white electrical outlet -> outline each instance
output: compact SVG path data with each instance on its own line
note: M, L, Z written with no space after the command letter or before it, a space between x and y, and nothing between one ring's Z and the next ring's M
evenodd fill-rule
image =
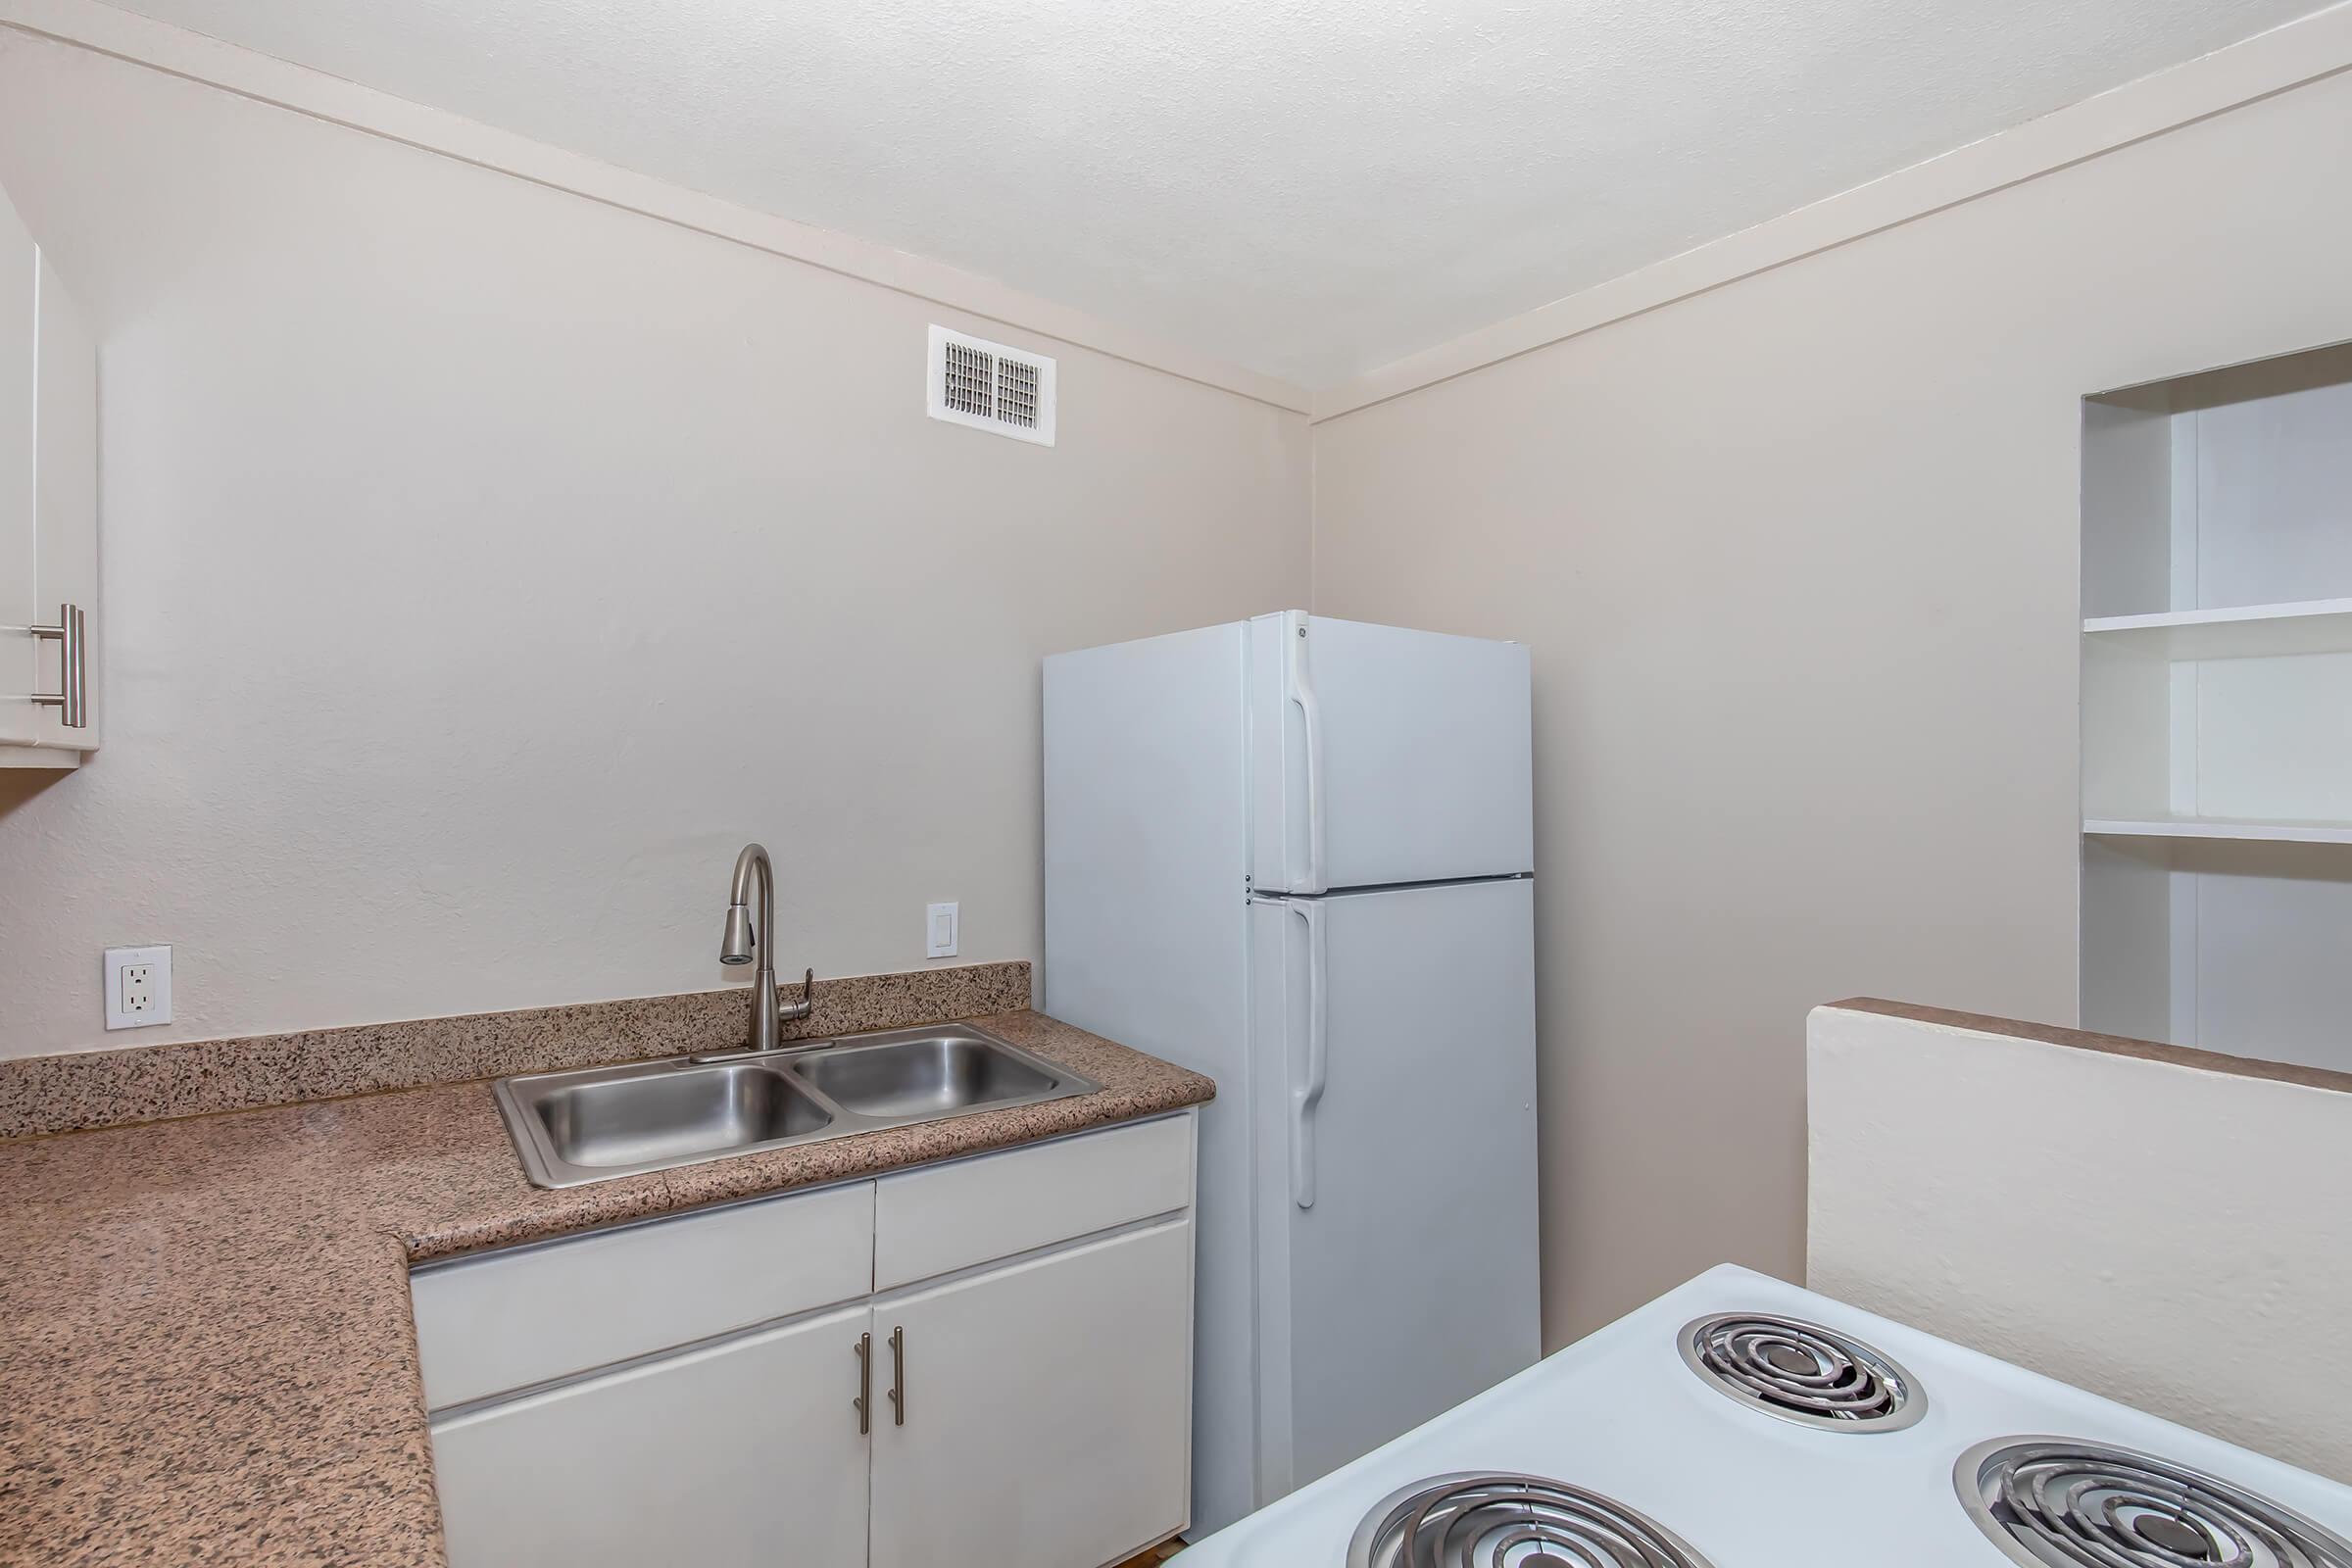
M166 1024L172 1019L172 948L168 946L105 950L103 970L104 982L105 1026L111 1030Z
M956 956L959 918L957 903L932 903L927 907L927 929L926 956L931 958Z

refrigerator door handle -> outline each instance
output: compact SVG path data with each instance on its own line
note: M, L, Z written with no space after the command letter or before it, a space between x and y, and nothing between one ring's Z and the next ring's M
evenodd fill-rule
M1304 777L1307 863L1304 887L1294 885L1288 891L1313 893L1326 892L1325 818L1322 774L1322 738L1319 708L1309 677L1306 645L1307 617L1301 612L1289 617L1284 644L1288 701L1299 710L1304 746Z
M1308 1016L1304 1079L1292 1088L1293 1133L1291 1151L1292 1194L1298 1208L1311 1208L1315 1201L1314 1114L1325 1088L1328 1060L1328 947L1322 908L1314 904L1295 901L1289 906L1305 925L1308 943Z

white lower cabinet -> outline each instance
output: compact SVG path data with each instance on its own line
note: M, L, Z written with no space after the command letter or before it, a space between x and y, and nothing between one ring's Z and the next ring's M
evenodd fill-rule
M1189 1113L864 1181L422 1268L411 1283L451 1568L1102 1568L1184 1528L1190 1492L1194 1115ZM874 1293L878 1235L894 1287Z
M881 1370L903 1378L901 1408L883 1398L872 1448L872 1568L928 1568L951 1561L964 1568L1087 1568L1120 1559L1178 1531L1188 1519L1192 1243L1190 1219L1181 1219L876 1300L874 1322Z
M870 1307L856 1307L598 1377L440 1422L432 1435L450 1563L536 1568L635 1568L652 1563L733 1568L851 1565L866 1560L868 1456L853 1402L858 1388L856 1347L868 1328Z

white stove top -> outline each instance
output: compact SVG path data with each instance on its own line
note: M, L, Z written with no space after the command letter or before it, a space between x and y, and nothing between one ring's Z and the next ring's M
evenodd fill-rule
M2215 1475L2352 1541L2352 1489L1742 1268L1715 1268L1490 1391L1191 1548L1179 1558L1186 1568L1344 1568L1357 1524L1380 1501L1420 1479L1455 1472L1515 1472L1549 1478L1604 1494L1662 1525L1719 1568L2006 1568L2013 1560L1969 1518L1954 1490L1954 1464L1967 1449L1994 1439L2050 1435L2131 1448ZM1692 1320L1734 1311L1775 1314L1819 1323L1876 1348L1915 1377L1926 1399L1924 1415L1892 1430L1826 1429L1789 1422L1727 1396L1685 1364L1678 1337Z

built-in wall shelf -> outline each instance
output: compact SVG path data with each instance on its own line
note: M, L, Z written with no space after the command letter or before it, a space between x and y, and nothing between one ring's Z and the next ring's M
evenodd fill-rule
M2148 654L2175 662L2352 652L2352 597L2085 618L2082 632L2102 646Z
M2164 838L2298 843L2352 844L2352 822L2234 820L2191 817L2168 817L2153 819L2085 818L2082 826L2085 835L2112 837Z
M2081 1021L2086 1029L2352 1071L2352 344L2339 344L2094 395L2082 402L2081 713Z

